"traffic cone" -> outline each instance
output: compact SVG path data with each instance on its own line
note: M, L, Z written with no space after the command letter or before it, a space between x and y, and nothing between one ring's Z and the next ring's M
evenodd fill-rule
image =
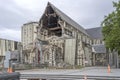
M7 72L10 73L14 72L13 71L12 68L8 68Z
M108 65L108 70L107 68L109 74L111 71L109 63Z
M12 68L9 68L9 73L12 73L13 72Z
M87 80L87 76L85 74L84 76L84 80Z

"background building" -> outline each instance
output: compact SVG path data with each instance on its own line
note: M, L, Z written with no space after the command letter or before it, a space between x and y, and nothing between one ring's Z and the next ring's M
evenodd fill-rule
M22 28L21 31L22 29L21 34L21 38L23 49L23 57L25 58L23 58L25 62L29 63L33 62L35 54L32 52L34 45L34 40L36 39L36 35L37 29L36 29L38 26L38 22L30 22L23 24Z
M21 43L16 41L4 39L0 38L0 63L2 64L5 58L5 53L8 51L13 51L18 49L18 44Z
M23 50L30 49L28 48L29 46L28 45L34 41L36 37L36 31L37 33L36 28L38 26L38 22L29 22L24 24L23 24L22 28L21 31L22 29L21 34L21 39L23 47Z

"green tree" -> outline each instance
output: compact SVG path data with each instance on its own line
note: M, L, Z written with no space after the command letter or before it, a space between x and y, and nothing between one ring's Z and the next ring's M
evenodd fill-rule
M107 48L110 48L111 50L115 49L118 50L118 51L120 55L120 1L116 2L113 2L113 7L116 9L114 11L106 16L105 17L105 18L102 23L103 24L101 24L103 28L102 31L105 43Z

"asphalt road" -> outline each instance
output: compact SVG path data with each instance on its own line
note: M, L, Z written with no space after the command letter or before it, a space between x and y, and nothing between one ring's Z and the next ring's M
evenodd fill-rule
M61 75L72 76L70 75L74 76L81 75L85 75L86 77L89 76L87 77L92 76L98 76L109 77L113 77L114 80L115 80L114 77L120 77L120 69L111 69L111 72L109 73L108 74L107 67L86 67L88 68L78 69L39 69L27 70L17 71L15 72L20 72L20 74L32 74L47 75ZM120 80L120 79L116 79L116 80ZM109 80L111 79L106 79ZM92 78L91 80L93 80ZM104 80L103 78L102 80Z

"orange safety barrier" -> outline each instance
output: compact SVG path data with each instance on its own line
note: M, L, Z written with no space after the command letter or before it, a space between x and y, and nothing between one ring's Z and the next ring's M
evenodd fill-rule
M12 68L8 68L7 72L10 73L14 72L13 71Z
M108 63L108 67L107 70L109 74L111 71L110 65Z

